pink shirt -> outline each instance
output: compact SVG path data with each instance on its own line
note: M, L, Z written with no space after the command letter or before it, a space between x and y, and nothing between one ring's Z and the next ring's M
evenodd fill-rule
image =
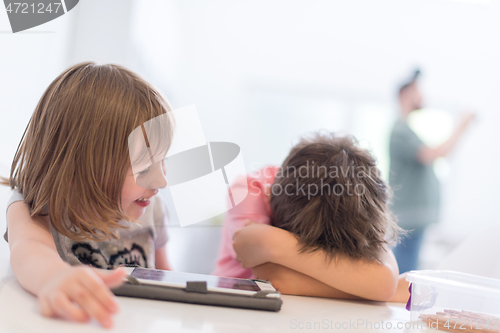
M227 212L225 218L220 249L216 264L216 268L212 273L213 275L240 278L254 278L251 269L244 269L236 259L236 254L233 248L233 236L236 231L244 226L245 220L250 220L264 224L270 224L271 210L265 194L265 187L273 184L275 176L280 167L268 166L247 177L246 179L249 192L246 198L239 204ZM238 182L231 187L238 186Z

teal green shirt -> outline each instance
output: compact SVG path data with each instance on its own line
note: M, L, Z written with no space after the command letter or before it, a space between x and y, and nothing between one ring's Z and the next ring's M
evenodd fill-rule
M429 224L438 222L440 196L439 189L439 182L433 170L432 164L427 165L420 162L418 158L418 151L424 144L420 139L409 127L406 122L399 120L394 126L391 134L390 143L390 168L389 183L394 193L392 208L393 213L397 216L399 225L405 229L423 229Z

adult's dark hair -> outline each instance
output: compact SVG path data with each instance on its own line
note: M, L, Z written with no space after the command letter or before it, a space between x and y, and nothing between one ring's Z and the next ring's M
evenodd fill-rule
M419 77L421 73L422 72L418 69L416 69L410 78L405 82L401 84L398 90L399 95L400 95L408 88L414 85Z

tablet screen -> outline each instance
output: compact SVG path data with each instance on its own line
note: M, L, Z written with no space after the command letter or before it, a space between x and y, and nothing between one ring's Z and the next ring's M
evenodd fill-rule
M255 282L251 280L213 276L190 273L175 272L151 269L135 268L131 274L134 277L143 281L162 282L167 285L172 286L185 287L188 281L207 281L207 290L218 288L256 292L261 290Z

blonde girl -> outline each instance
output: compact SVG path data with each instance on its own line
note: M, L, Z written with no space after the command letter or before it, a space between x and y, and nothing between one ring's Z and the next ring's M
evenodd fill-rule
M116 65L97 65L93 63L83 63L71 67L54 80L43 94L30 120L14 158L9 179L3 179L2 183L11 187L14 191L7 208L7 231L4 238L9 242L12 269L22 287L37 296L42 315L83 322L94 318L105 327L112 327L112 315L118 311L117 303L110 289L123 283L123 274L119 271L109 272L97 269L113 269L122 264L169 269L165 248L167 237L164 226L166 211L157 193L159 188L166 186L164 167L145 166L143 170L132 169L134 158L129 155L129 135L137 128L145 132L144 123L154 118L160 120L148 128L163 139L147 143L149 152L156 156L165 156L172 140L173 120L168 103L153 87L131 71ZM145 186L138 181L145 176L156 181Z

